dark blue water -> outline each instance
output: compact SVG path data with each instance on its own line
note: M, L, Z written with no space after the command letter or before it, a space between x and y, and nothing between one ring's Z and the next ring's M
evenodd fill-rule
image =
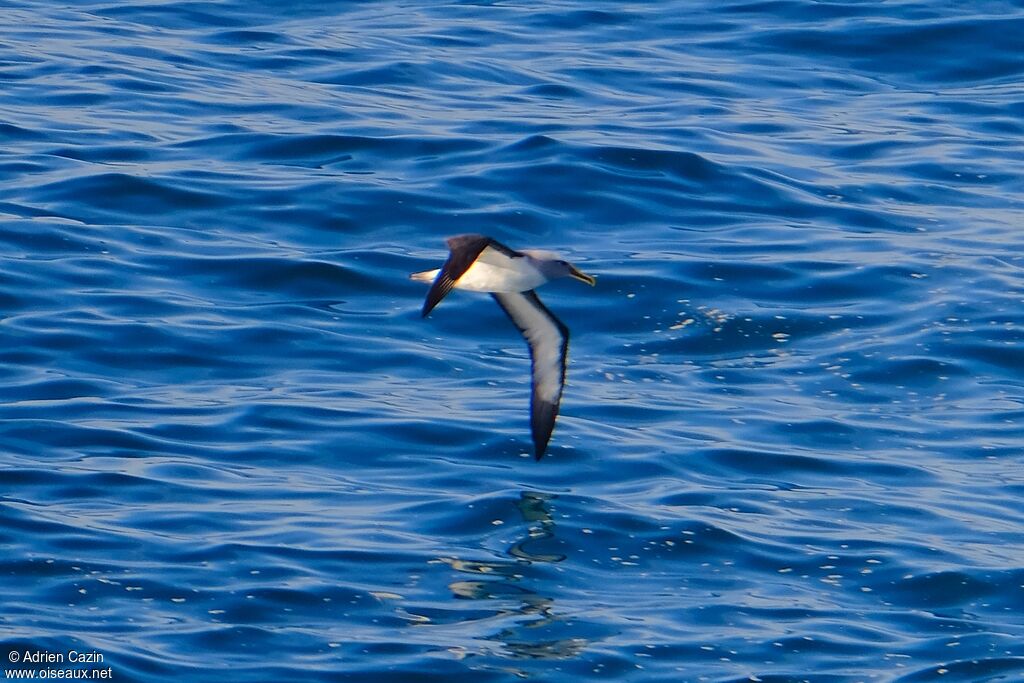
M743 681L1004 681L1024 678L1024 8L1020 2L486 2L84 2L5 2L0 5L0 647L5 675L19 669L7 653L97 651L105 662L63 665L128 681ZM546 285L541 297L572 328L570 379L548 458L533 462L528 427L528 357L521 339L489 297L456 292L426 321L418 316L425 288L405 278L443 260L445 236L483 231L514 247L554 248L600 279L595 289L566 281Z

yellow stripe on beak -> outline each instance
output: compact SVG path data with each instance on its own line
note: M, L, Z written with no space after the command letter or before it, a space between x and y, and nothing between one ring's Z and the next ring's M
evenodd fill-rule
M591 286L596 286L596 278L593 276L584 273L572 266L570 266L570 275L575 278Z

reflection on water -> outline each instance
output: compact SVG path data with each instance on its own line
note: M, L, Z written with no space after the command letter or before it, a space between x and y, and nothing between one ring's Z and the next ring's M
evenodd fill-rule
M555 535L555 524L552 517L548 502L556 499L557 495L534 492L522 491L516 505L525 521L530 524L526 537L512 545L508 551L509 555L528 562L557 563L565 560L566 556L561 553L544 553L545 542L549 540L557 542Z
M471 561L449 558L443 560L457 572L472 575L474 579L456 580L448 585L454 597L461 599L505 602L496 615L504 625L495 633L482 638L500 645L494 653L504 657L536 659L559 659L575 657L596 640L590 633L585 637L580 633L594 631L590 625L558 608L554 597L534 590L531 574L535 564L548 565L564 562L566 554L552 551L559 543L550 504L557 499L557 495L522 490L515 504L525 524L525 529L506 551L509 560Z

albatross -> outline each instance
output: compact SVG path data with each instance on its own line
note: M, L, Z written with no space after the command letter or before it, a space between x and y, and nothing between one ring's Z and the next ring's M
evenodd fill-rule
M535 459L540 460L545 452L555 424L565 379L569 333L568 328L545 307L534 290L550 280L571 277L593 286L596 280L553 253L539 250L514 250L489 237L475 233L448 238L449 256L441 268L410 274L412 280L432 283L422 309L422 316L426 317L454 288L490 293L520 332L528 343L532 365L531 428Z

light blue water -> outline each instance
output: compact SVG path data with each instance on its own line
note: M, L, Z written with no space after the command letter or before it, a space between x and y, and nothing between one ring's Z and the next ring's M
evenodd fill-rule
M1024 7L1019 3L642 2L626 3L88 2L0 4L0 559L0 653L100 651L115 681L514 681L519 680L1006 681L1024 677L1024 153ZM540 295L572 330L570 378L548 457L536 464L529 453L527 349L489 297L456 292L426 321L418 316L425 289L405 277L442 261L446 235L483 231L514 247L554 248L600 279L595 289L568 281L548 284Z

